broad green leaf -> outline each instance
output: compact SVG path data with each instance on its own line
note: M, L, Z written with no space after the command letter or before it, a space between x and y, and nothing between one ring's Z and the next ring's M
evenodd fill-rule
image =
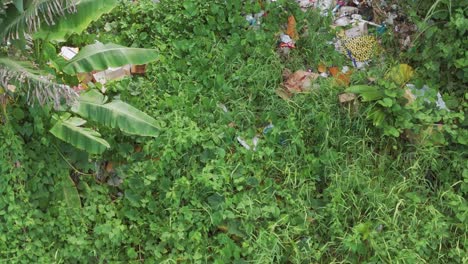
M411 79L414 74L414 71L412 67L406 64L399 64L391 69L389 73L386 76L387 79L390 79L399 85L402 85L406 83Z
M383 98L383 99L378 101L378 103L384 107L388 108L392 106L393 105L393 101L389 98Z
M375 108L373 109L372 109L368 115L368 118L372 120L373 124L378 127L380 127L383 123L385 119L386 115L381 109Z
M77 209L81 208L81 200L76 186L72 179L71 180L70 176L66 175L64 179L58 182L56 186L56 188L57 198L62 200L68 207L70 209Z
M92 154L100 154L110 147L108 142L101 138L101 135L97 132L88 128L80 127L86 123L86 120L80 119L82 118L73 117L72 118L70 114L66 114L57 120L57 121L50 131L53 135L62 140L74 146L79 149L84 150Z
M384 134L387 135L395 137L397 137L401 134L400 133L396 128L391 126L388 126L384 128Z
M18 11L18 12L22 13L24 11L23 6L23 0L17 0L13 1L13 3L17 9Z
M354 85L356 86L352 86L347 89L346 88L346 92L354 93L360 95L362 98L364 102L378 100L384 97L384 91L374 86L362 85Z
M44 24L53 24L58 17L65 16L75 11L75 7L76 1L66 0L45 0L23 1L16 0L13 5L7 5L6 14L0 25L0 39L23 39L26 33L36 32Z
M118 128L125 133L143 136L157 136L158 128L156 120L143 112L120 100L115 100L111 102L107 103L107 98L95 90L91 90L83 94L82 94L78 101L72 108L73 111L83 117L113 128Z
M43 25L39 31L33 36L37 38L62 42L66 40L66 37L74 33L81 33L88 27L90 23L96 20L113 9L118 4L118 0L81 0L76 4L77 12L60 18L54 24L48 25Z
M107 44L97 43L85 47L64 67L63 71L68 74L72 75L77 73L90 72L94 70L104 70L113 67L119 67L128 64L144 64L156 60L158 56L157 52L152 49L130 48L111 43Z

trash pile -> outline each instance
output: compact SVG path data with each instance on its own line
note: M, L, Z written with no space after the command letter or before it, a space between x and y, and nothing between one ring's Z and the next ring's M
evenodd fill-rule
M306 12L311 9L318 9L322 15L330 15L333 19L332 27L336 33L336 37L330 44L334 45L335 50L347 57L350 67L346 66L340 67L326 65L320 62L316 69L300 70L292 72L288 69L283 70L283 82L280 88L276 89L276 94L285 100L290 100L294 94L310 92L319 87L316 79L323 78L332 78L337 86L348 87L351 82L351 76L355 70L364 70L372 64L369 63L377 58L381 51L379 40L388 30L392 30L399 39L400 49L411 47L411 37L417 29L415 25L407 22L405 16L401 11L395 0L327 0L323 1L317 0L297 0L302 11ZM392 79L396 83L401 84L404 91L404 97L408 100L406 105L410 105L420 98L429 105L435 106L440 110L450 111L439 92L435 94L427 85L418 88L409 82L413 76L414 71L410 65L400 64L392 69L385 78ZM296 29L296 20L294 16L290 15L279 37L278 46L279 55L287 59L291 49L297 48L296 43L303 35L299 35ZM344 92L338 95L338 102L344 106L350 106L353 114L358 111L359 103L357 94L349 92ZM253 139L255 149L257 142ZM369 78L370 83L376 81ZM442 125L436 124L438 128Z

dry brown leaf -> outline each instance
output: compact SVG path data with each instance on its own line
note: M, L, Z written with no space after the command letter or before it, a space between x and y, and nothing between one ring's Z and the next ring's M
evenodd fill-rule
M350 82L350 73L345 73L347 74L341 73L339 73L334 77L337 84L343 86L349 86Z
M339 95L339 102L343 104L343 103L347 103L355 100L356 99L356 95L352 93L344 93Z
M294 16L292 15L288 17L288 21L286 33L288 35L293 39L297 41L299 38L299 36L297 32L296 25L296 21Z
M107 172L109 173L114 172L113 163L109 161L109 163L108 161L105 167L106 172Z
M329 70L331 74L335 79L335 81L338 85L345 86L349 86L350 82L350 77L352 73L352 71L349 71L345 73L341 72L339 68L337 67L330 67Z
M142 147L139 145L135 145L134 148L134 153L138 153L142 151Z
M339 68L337 67L329 67L329 72L330 72L332 76L334 76L339 72L340 72Z
M327 70L327 68L325 64L321 63L319 63L318 68L318 72L321 73L325 73Z

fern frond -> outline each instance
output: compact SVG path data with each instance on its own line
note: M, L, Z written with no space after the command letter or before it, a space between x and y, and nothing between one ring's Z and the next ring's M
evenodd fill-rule
M23 61L18 61L3 57L0 57L0 86L5 87L9 84L15 83L20 88L24 88L27 95L27 101L33 105L37 102L41 105L49 104L53 104L56 109L60 106L62 101L65 101L68 105L72 105L78 96L76 92L70 87L66 85L56 83L49 77L33 67L32 63Z

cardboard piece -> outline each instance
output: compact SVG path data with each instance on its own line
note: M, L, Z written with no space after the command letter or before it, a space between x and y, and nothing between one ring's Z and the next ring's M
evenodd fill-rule
M145 74L146 72L146 65L131 65L131 71L130 69L131 74Z
M121 67L115 68L110 68L104 71L101 71L93 74L94 80L99 83L104 84L108 81L120 79L126 76L130 76L131 74L131 65L126 65Z

